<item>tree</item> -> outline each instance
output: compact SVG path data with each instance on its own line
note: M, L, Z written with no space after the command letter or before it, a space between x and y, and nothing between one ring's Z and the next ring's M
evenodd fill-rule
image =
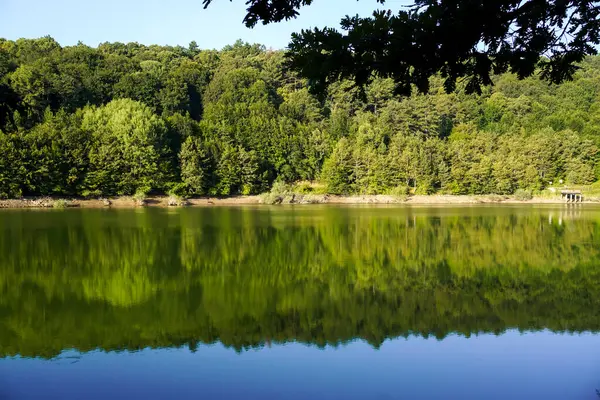
M203 195L207 193L210 185L211 161L200 139L194 136L189 136L183 144L179 154L180 160L181 179L185 187L185 191L190 195Z
M49 110L45 115L43 122L35 126L22 137L24 146L22 160L24 164L25 178L23 182L26 194L59 195L77 195L82 189L83 180L88 166L88 147L90 143L89 134L81 129L81 112L74 114L68 114L63 110L53 115Z
M114 87L116 98L132 99L141 102L150 107L157 112L162 112L161 100L160 95L166 96L161 90L163 86L161 80L160 71L143 70L124 75L121 79Z
M163 189L171 173L168 160L168 151L165 145L166 128L163 121L153 114L150 108L138 102L128 99L115 100L103 107L85 109L81 128L90 133L92 140L89 153L89 170L85 179L85 187L91 193L106 194L132 194L138 190Z
M532 77L519 80L516 74L493 75L494 86L483 87L481 95L445 91L443 78L438 75L430 78L429 94L396 95L392 78L374 77L364 88L364 97L351 79L333 81L324 100L309 93L307 80L285 69L284 53L240 41L219 51L200 51L194 47L105 43L94 49L81 44L63 47L50 38L11 41L0 39L0 147L4 156L0 163L0 196L49 195L129 194L139 189L185 195L234 195L266 192L275 181L290 190L305 190L299 181L310 181L332 193L365 194L404 194L409 188L413 193L510 194L521 188L537 193L561 180L568 185L588 185L600 177L600 57L585 58L572 81L553 86Z
M21 153L23 145L22 140L17 134L7 134L0 131L0 151L2 155L0 158L0 198L13 198L20 197L23 193L23 187L26 182L25 176L26 170L23 165L23 158Z
M56 93L52 89L51 81L55 74L53 66L40 59L31 64L25 64L18 67L10 76L11 88L21 100L23 107L38 119L42 116L47 107L56 108L58 105Z
M159 95L162 109L167 113L175 113L173 112L188 113L195 120L200 120L202 113L202 103L201 96L205 87L208 83L208 71L193 61L186 59L182 59L175 63L178 66L169 68L164 86Z
M351 177L354 166L354 161L351 146L347 138L341 138L338 142L330 157L324 162L321 178L323 180L327 187L328 192L334 194L345 194L351 192L352 183L352 177Z
M481 92L481 86L492 84L491 75L509 71L522 78L532 75L539 66L542 77L553 83L559 83L572 78L576 68L575 64L582 61L586 55L596 54L596 47L600 42L600 3L590 0L504 0L484 1L462 0L415 0L413 5L394 14L391 10L375 11L370 18L346 17L341 21L342 33L330 28L307 30L293 34L288 53L291 66L309 80L313 91L322 94L329 84L342 78L351 78L360 86L369 82L374 75L394 78L398 93L409 93L413 84L422 92L428 92L430 78L439 72L445 79L444 86L449 92L454 90L459 79L466 79L466 92ZM314 0L249 0L244 22L249 28L260 22L266 24L296 17L300 8L311 4ZM214 0L202 0L206 8ZM376 0L383 5L386 0Z

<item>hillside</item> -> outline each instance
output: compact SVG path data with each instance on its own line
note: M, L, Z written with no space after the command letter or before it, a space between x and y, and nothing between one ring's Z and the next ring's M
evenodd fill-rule
M430 95L395 96L393 81L377 79L362 92L345 80L334 86L322 101L309 94L305 81L286 71L284 53L240 42L220 50L199 50L195 42L186 47L145 46L134 43L105 43L95 48L82 45L62 47L50 37L32 40L0 41L0 173L0 197L11 198L27 195L84 196L129 195L137 192L220 196L256 194L270 190L274 182L318 181L322 192L334 194L402 194L408 191L418 194L511 194L520 189L535 192L560 183L582 185L594 183L600 176L598 149L600 142L600 56L585 60L574 81L555 87L533 77L522 81L510 74L495 77L495 84L480 95L466 95L460 87L451 95L444 92L441 79L432 80Z

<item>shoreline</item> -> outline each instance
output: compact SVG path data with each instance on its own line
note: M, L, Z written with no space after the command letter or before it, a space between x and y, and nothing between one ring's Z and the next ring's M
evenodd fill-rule
M169 196L149 196L141 202L137 201L132 196L120 196L103 199L91 199L56 197L29 197L25 198L0 200L0 209L16 209L31 208L35 209L54 208L139 208L143 207L156 208L226 206L260 205L265 206L270 204L263 203L261 194L252 196L210 197L189 198L182 203L174 203ZM534 197L530 200L518 200L510 196L486 195L416 195L401 199L388 195L361 195L349 196L327 195L311 195L307 196L298 196L296 201L286 202L286 204L302 205L307 204L354 205L439 205L510 204L565 204L564 200L559 197ZM598 203L597 199L589 200L584 199L584 203L592 204Z

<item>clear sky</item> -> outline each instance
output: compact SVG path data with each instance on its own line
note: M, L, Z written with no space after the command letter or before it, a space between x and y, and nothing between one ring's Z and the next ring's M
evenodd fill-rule
M131 42L135 41L145 44L178 45L186 46L194 39L201 48L220 48L239 39L253 43L260 43L276 49L283 48L288 44L291 33L308 27L339 27L339 21L345 15L369 16L378 6L375 0L315 0L314 4L302 9L299 19L265 26L260 25L252 29L245 28L242 23L246 8L243 0L215 0L207 10L203 9L201 0L0 0L0 36L7 39L32 38L50 35L63 45L72 45L80 41L92 47L107 41ZM398 10L405 0L389 0L385 7Z

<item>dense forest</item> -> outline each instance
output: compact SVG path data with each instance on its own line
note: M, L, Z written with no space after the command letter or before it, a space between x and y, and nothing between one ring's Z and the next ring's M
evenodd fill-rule
M494 77L494 84L479 95L467 95L460 83L454 93L446 94L442 78L431 78L429 95L395 96L393 80L377 79L363 89L346 80L332 85L324 99L314 98L307 89L307 82L285 68L285 53L239 42L220 50L200 50L193 41L188 47L146 46L135 43L101 43L96 49L82 44L62 48L52 37L0 42L0 198L27 195L84 196L127 195L137 193L170 193L184 196L254 194L269 191L274 183L320 182L310 187L332 194L438 193L461 194L512 194L519 188L535 192L561 181L576 185L594 183L600 176L600 57L586 58L573 81L554 86L535 78L520 80L510 73Z
M324 208L213 208L170 210L70 210L59 212L3 212L0 246L0 357L15 355L53 357L67 348L117 350L220 342L237 350L272 343L296 341L313 345L335 345L360 338L378 347L388 338L414 335L443 338L450 334L500 333L507 329L533 330L546 329L559 332L600 331L600 246L600 212L575 209L407 209L391 214L387 209Z

